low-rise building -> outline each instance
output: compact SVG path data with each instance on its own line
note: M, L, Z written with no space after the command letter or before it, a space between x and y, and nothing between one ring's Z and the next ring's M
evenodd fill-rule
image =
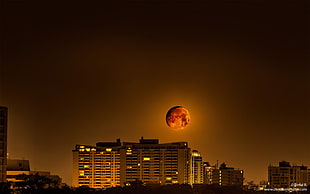
M307 187L308 184L309 186L309 170L307 166L302 166L304 165L298 166L292 165L288 162L284 161L280 162L278 166L274 166L270 165L268 168L268 179L270 188L293 188L298 187L303 188Z

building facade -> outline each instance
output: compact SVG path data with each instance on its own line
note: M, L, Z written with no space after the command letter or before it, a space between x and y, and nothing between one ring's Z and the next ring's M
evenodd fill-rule
M191 184L190 176L191 172L190 171L191 164L190 151L187 142L177 142L173 143L159 144L159 139L145 139L144 140L142 136L139 143L131 143L125 142L121 150L121 183L128 183L135 180L140 180L146 184L151 183L160 184L164 185L167 184L186 183Z
M147 184L158 184L191 183L190 177L191 171L191 153L186 142L180 142L163 144L159 144L158 139L145 139L141 138L139 143L135 143L125 142L121 145L120 139L113 143L105 142L97 143L96 146L76 145L75 150L73 150L73 169L72 186L76 187L85 185L94 188L106 188L128 184L133 181L139 180Z
M206 184L212 184L212 181L213 169L216 169L215 166L209 166L211 165L207 162L203 162L203 183Z
M0 106L0 182L5 182L6 180L6 174L7 156L7 131L8 113L8 109L9 108Z
M204 170L203 172L204 167L203 165L201 153L196 150L193 150L192 152L191 169L191 173L192 183L195 184L203 184L204 182L203 177L204 179Z
M291 166L289 162L284 161L280 162L279 161L279 166L271 166L271 164L268 168L268 180L271 188L291 188L298 187L303 188L308 187L306 186L310 184L309 181L309 170L307 166Z
M218 168L215 166L211 166L207 163L205 163L204 166L204 176L205 178L204 183L207 184L217 184L221 186L225 186L236 185L241 186L243 185L244 175L244 171L242 170L236 169L231 167L227 167L225 163L221 164L219 168Z
M60 187L62 183L62 179L57 175L52 175L50 172L46 171L31 171L30 166L29 160L9 159L7 161L7 165L6 178L7 182L11 182L15 183L20 182L27 182L25 181L35 175L39 175L45 179L46 178L50 179L51 181L48 186L49 187ZM20 186L17 186L13 185L13 189L20 189Z
M120 150L121 144L119 139L115 142L100 142L95 145L97 146L77 145L73 151L73 167L72 186L75 187L84 186L88 186L94 188L108 188L116 186L120 186Z

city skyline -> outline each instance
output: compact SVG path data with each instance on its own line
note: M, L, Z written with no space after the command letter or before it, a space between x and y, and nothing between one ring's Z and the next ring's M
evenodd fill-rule
M16 2L16 4L5 4L3 28L3 40L1 44L0 93L0 106L8 107L8 156L13 159L29 159L34 169L45 170L61 176L66 183L71 183L72 157L71 152L76 144L93 144L93 142L121 140L134 142L142 136L146 138L160 139L161 143L184 141L188 142L190 147L199 151L205 161L215 164L217 160L224 162L231 166L242 168L245 172L245 182L267 180L268 166L284 160L292 163L310 166L310 100L309 35L308 1L293 2L289 1L273 2L249 1L224 1L193 2L176 0L171 2L153 1L140 1L116 3L83 4L76 2L58 4ZM178 131L170 129L166 124L165 116L168 110L175 106L184 106L189 112L191 121L185 129Z

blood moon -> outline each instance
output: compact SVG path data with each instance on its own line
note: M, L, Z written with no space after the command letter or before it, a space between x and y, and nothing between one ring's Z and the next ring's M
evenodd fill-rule
M184 107L180 106L175 106L171 108L170 108L166 115L166 122L169 127L173 129L179 130L183 129L189 124L190 118L189 112Z

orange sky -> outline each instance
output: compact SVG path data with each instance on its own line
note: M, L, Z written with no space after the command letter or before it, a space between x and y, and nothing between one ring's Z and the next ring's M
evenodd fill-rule
M297 2L283 1L276 3L256 1L235 1L215 1L195 3L171 1L158 3L154 1L116 4L89 4L69 3L48 5L43 2L30 4L21 1L20 4L6 4L4 24L3 58L0 71L0 105L9 107L8 149L11 158L20 158L29 159L33 170L47 170L60 175L66 183L70 183L71 177L72 150L75 144L86 144L93 145L100 141L113 141L119 137L123 141L138 141L141 136L145 138L157 138L162 142L188 141L190 147L201 152L205 161L215 164L217 159L233 167L244 169L246 181L253 181L267 180L267 166L284 160L297 164L310 165L309 144L310 113L309 38L307 26L309 19L305 13L306 5L301 1ZM172 130L165 124L165 116L170 107L177 105L183 106L190 111L191 121L188 127L181 131Z

